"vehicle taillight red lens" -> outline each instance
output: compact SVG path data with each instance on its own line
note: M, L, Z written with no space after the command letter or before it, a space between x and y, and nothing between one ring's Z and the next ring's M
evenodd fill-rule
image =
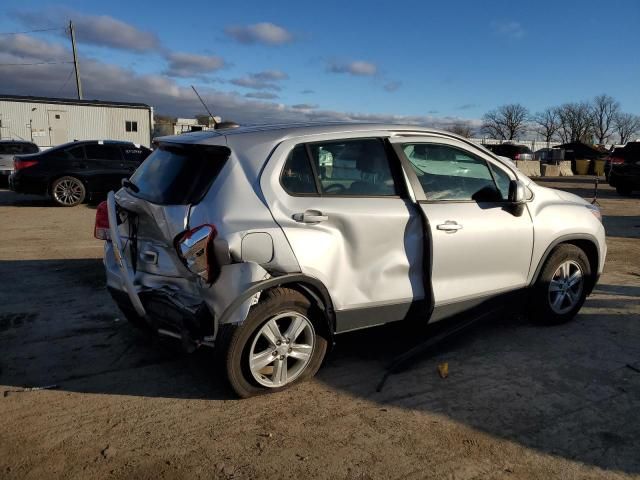
M620 164L624 163L624 158L620 157L610 157L610 159L609 160L611 164Z
M103 200L98 206L96 211L96 215L94 231L94 238L102 240L110 241L109 223L107 202Z
M514 160L519 160L520 156L520 154L516 154L514 158Z
M212 283L217 277L220 271L220 267L216 264L213 248L213 241L217 235L217 231L214 225L204 224L182 233L177 236L174 241L174 245L178 255L187 268L193 273L198 275L208 283Z
M34 160L21 160L16 158L15 160L14 158L14 168L16 171L20 170L34 166L38 164L38 161Z

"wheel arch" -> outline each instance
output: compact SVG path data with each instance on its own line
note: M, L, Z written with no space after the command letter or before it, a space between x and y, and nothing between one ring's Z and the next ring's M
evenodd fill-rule
M589 262L591 273L587 287L587 295L591 293L596 283L598 276L598 271L600 256L600 251L596 238L588 234L574 234L560 237L553 241L547 248L539 261L529 286L533 286L537 281L545 263L553 251L559 246L565 244L571 244L581 249L587 257Z
M295 274L288 274L271 278L256 283L236 297L232 303L227 307L217 321L218 325L224 325L229 323L235 312L239 309L241 305L252 297L257 294L261 294L268 290L275 288L282 287L290 288L299 292L303 295L322 312L325 321L323 326L326 327L326 333L331 341L335 332L335 312L332 299L327 289L321 281L313 277L300 273Z

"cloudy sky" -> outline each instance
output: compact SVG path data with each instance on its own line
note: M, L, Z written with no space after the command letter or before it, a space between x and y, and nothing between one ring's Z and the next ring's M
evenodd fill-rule
M518 2L506 1L393 2L378 6L368 1L280 2L217 2L194 0L187 2L72 0L61 4L32 0L2 0L3 13L0 17L0 93L11 94L74 97L75 87L68 34L65 27L70 19L75 23L85 98L151 103L158 113L189 116L203 112L189 85L195 85L215 113L246 124L295 120L376 120L436 124L462 119L477 121L484 112L504 103L519 102L534 111L565 102L589 99L603 92L618 98L624 110L640 114L640 62L637 55L640 44L640 3L636 0L608 0L605 13L599 0Z

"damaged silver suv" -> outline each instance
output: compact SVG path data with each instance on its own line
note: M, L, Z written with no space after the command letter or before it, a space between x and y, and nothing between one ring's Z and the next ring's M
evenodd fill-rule
M110 294L130 321L181 340L187 349L213 345L223 353L229 382L241 397L283 388L315 374L336 334L396 321L433 322L459 314L483 311L524 293L534 320L556 324L573 318L594 286L605 262L606 244L599 210L575 195L539 186L481 146L449 133L411 126L364 124L298 124L223 129L157 139L155 150L115 195L112 191L96 213L95 237L105 240L104 260Z

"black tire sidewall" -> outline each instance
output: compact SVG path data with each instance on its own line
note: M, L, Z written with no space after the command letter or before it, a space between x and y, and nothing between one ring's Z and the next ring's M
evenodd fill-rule
M87 197L87 191L83 181L76 177L67 175L56 179L51 183L51 197L56 205L63 207L73 207L79 205L83 203ZM81 199L77 202L73 204L65 204L60 202L55 198L54 191L56 185L62 181L67 179L76 181L81 185L82 189L82 195Z
M226 372L229 383L235 392L243 398L280 391L313 376L321 366L327 349L327 341L323 334L323 330L318 322L320 318L318 309L314 308L305 296L295 290L280 288L262 293L267 296L252 308L243 324L235 328L230 335L226 346L219 345L226 350ZM292 382L280 388L271 388L265 387L256 382L249 370L248 361L248 352L257 332L270 318L287 311L295 311L303 315L312 322L315 334L314 348L311 359L305 370Z
M574 318L577 313L582 307L586 299L587 291L587 284L591 276L591 270L589 261L583 250L574 245L569 244L565 244L557 247L549 256L545 262L536 282L533 293L532 304L535 322L541 324L553 325L567 322ZM583 286L580 299L574 307L569 311L563 314L556 313L551 307L549 303L549 283L559 266L567 260L573 260L579 264L583 274Z

